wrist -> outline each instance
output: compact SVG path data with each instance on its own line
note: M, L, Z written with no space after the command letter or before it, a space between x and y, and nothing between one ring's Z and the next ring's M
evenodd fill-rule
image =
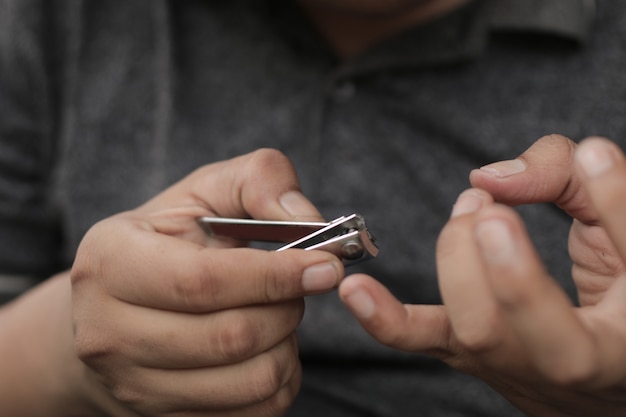
M74 354L71 306L71 291L69 273L64 273L51 278L14 301L0 309L0 356L3 361L3 370L0 374L0 403L6 415L27 415L31 417L70 417L107 416L99 409L99 400L92 398L96 389L90 387L96 383L92 378L88 378L89 370Z

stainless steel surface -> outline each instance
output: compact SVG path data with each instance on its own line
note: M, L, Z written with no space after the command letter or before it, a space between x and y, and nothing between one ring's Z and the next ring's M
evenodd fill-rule
M223 236L240 240L274 242L283 242L288 244L277 249L279 251L294 248L298 248L306 250L327 250L342 259L343 263L347 266L376 257L379 251L374 238L367 229L364 218L357 213L339 218L327 223L321 222L299 222L203 217L198 219L198 223L209 235L217 237Z

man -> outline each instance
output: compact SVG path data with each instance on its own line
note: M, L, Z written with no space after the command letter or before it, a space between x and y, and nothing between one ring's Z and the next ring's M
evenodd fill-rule
M621 75L624 57L619 44L624 5L599 1L597 17L587 2L483 2L475 1L289 2L48 2L3 1L2 12L2 161L4 184L2 214L3 264L10 275L41 277L62 272L3 309L0 344L8 368L2 375L2 407L12 415L280 415L288 411L292 415L515 415L515 408L480 380L448 368L448 364L484 379L524 411L536 415L588 414L589 407L617 414L621 398L618 355L610 355L611 378L589 378L596 368L586 361L593 349L559 289L550 286L511 212L493 204L490 196L509 204L554 200L587 224L607 217L601 203L596 217L580 187L565 187L584 178L570 167L572 145L563 138L542 140L523 157L473 174L474 184L488 190L463 193L447 226L448 213L472 168L520 154L544 133L561 132L577 139L593 133L623 138ZM369 272L405 302L424 306L403 309L373 280L356 274L341 283L340 295L373 336L408 353L382 347L366 334L333 292L345 273L338 260L325 252L272 252L228 247L203 235L194 220L201 215L279 219L329 218L360 210L382 246L379 259L347 272ZM587 306L613 281L584 255L601 246L619 272L620 258L604 240L589 240L585 227L578 225L577 261L603 281L596 292L573 286L565 241L571 218L549 205L533 205L521 211L548 269L573 299L578 289ZM555 310L531 309L560 340L583 341L580 372L553 374L573 361L558 344L535 347L515 308L501 310L502 292L487 296L499 276L533 277L531 288L549 288ZM490 264L488 245L512 235L523 268L518 271L507 262ZM623 350L617 332L597 333L597 344ZM436 238L445 224L437 255L439 279L446 307L441 307L435 260ZM554 325L543 312L556 312L568 321ZM494 218L475 236L471 230ZM71 293L67 269L73 263Z

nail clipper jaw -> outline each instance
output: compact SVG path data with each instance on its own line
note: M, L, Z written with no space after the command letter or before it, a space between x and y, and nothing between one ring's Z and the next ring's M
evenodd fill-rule
M378 253L378 248L373 237L367 229L363 217L357 214L341 217L330 222L328 226L298 240L278 249L278 251L291 248L301 248L307 250L325 250L330 252L341 258L345 266L349 266L376 257Z
M376 257L379 250L373 237L367 229L364 218L358 214L345 215L327 223L319 222L290 222L218 218L203 217L198 219L200 226L210 235L216 237L222 236L251 241L283 242L288 243L276 250L280 251L292 248L310 250L323 250L328 251L341 258L345 266L349 266Z

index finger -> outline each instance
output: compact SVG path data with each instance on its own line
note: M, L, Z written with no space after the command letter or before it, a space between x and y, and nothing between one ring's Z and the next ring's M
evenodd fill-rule
M261 149L254 152L231 159L210 164L200 168L139 208L141 212L152 212L170 208L174 206L200 206L205 208L211 216L265 219L274 220L320 220L321 216L317 209L302 195L295 169L288 158L279 151L272 149Z
M275 252L246 248L231 248L227 249L207 248L192 242L155 232L146 225L118 216L96 225L88 232L80 246L72 272L72 279L75 287L87 280L97 280L109 294L126 302L154 308L191 312L208 312L236 306L276 302L322 292L336 287L343 276L343 266L338 258L327 252L296 250Z
M602 138L590 138L581 143L575 155L578 168L583 172L583 186L590 198L593 206L598 213L601 223L621 255L623 261L626 260L626 159L620 149L614 143Z
M451 326L444 307L440 305L413 305L403 304L379 282L369 276L361 274L356 274L347 277L341 284L339 290L340 298L351 311L366 331L382 344L405 351L427 353L442 358L447 358L451 353Z
M518 338L531 362L548 378L557 382L570 383L585 378L598 363L598 352L589 331L579 319L569 299L553 279L549 276L531 242L518 215L508 207L491 206L478 213L478 221L474 229L477 243L488 279L493 289L493 293L507 323Z

